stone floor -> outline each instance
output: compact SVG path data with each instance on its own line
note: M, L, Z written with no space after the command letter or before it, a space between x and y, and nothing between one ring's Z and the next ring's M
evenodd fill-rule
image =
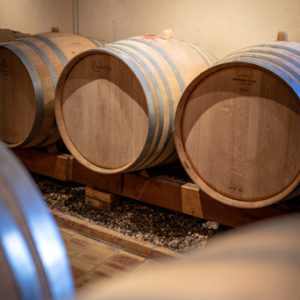
M103 242L87 237L72 230L63 227L59 227L64 240L68 255L70 260L75 286L77 290L88 283L95 280L103 280L111 277L124 276L129 272L133 272L139 269L149 269L159 263L159 262L139 256L112 246L107 243Z

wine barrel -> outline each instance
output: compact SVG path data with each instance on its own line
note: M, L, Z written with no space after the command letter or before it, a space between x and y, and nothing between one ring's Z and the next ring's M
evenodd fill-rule
M175 119L175 140L177 151L185 169L192 179L205 192L217 200L229 205L244 208L252 208L263 207L284 199L296 188L300 180L300 43L292 42L271 42L243 49L228 56L196 78L186 90L179 104Z
M8 29L0 29L0 43L5 42L19 38L26 37L24 36L29 36L29 34L23 33L21 32Z
M110 174L143 169L171 161L175 155L175 148L172 136L174 116L177 104L186 86L203 70L217 60L211 53L204 49L188 43L160 36L147 35L127 39L108 44L102 48L87 51L75 57L64 69L58 83L56 93L56 118L60 134L67 147L77 160L87 167L96 172Z
M26 299L30 300L53 299L62 300L73 299L73 282L69 264L63 242L55 222L48 210L40 193L34 184L30 176L11 152L0 141L0 287L1 299Z
M205 248L199 249L195 252L188 254L180 260L153 266L152 269L137 270L125 277L121 277L102 283L96 281L79 291L77 300L183 300L215 300L234 299L245 300L249 299L262 300L279 300L284 299L295 300L299 299L300 253L300 214L272 220L266 221L225 234L221 237L217 237L210 241Z
M35 147L42 146L56 142L59 137L55 122L54 107L54 97L56 84L61 71L70 59L77 54L88 49L102 45L102 43L81 36L64 33L44 33L19 39L6 43L0 44L0 138L10 147L24 146L29 147Z

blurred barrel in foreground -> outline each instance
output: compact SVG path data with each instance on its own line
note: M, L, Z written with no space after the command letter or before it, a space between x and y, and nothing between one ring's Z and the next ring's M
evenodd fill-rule
M125 277L100 283L96 282L79 292L78 300L180 300L247 300L251 299L260 300L299 300L300 256L300 214L267 221L225 234L221 237L217 237L210 241L205 248L200 249L181 260L170 262L166 265L156 266L151 270L137 271Z
M60 138L56 128L54 112L54 97L56 84L59 76L63 68L72 57L81 52L102 45L101 43L81 36L64 33L46 33L15 40L6 43L0 44L0 137L9 147L24 146L29 147L42 146L56 142Z
M73 281L68 261L63 242L55 222L48 210L41 195L35 186L29 175L10 151L6 149L2 143L0 143L0 289L1 299L26 299L30 300L53 299L61 300L72 299L73 295Z
M109 174L142 169L171 161L175 155L175 149L172 135L174 116L178 102L186 86L202 71L216 61L215 57L206 50L189 43L158 36L147 35L118 41L101 48L88 51L77 56L66 66L59 80L56 92L56 119L60 133L66 145L72 154L85 166L97 172Z
M5 42L19 38L25 37L30 35L29 34L23 33L21 32L8 29L0 29L0 43L3 42Z
M179 104L175 120L175 141L178 153L185 169L192 179L198 184L200 188L212 197L226 204L239 207L248 208L262 207L276 202L284 198L296 188L300 181L300 43L290 42L273 42L259 45L240 50L223 59L217 64L197 77L186 90Z

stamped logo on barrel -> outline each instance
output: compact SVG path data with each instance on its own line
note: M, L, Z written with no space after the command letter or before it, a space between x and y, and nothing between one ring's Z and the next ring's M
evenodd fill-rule
M237 75L237 76L232 78L233 81L237 82L240 86L240 92L248 92L253 85L257 82L255 79L251 78L251 75L245 74L240 74L242 75Z
M102 65L100 62L95 61L95 62L92 63L92 68L94 72L106 71L110 72L108 71L111 71L111 67Z

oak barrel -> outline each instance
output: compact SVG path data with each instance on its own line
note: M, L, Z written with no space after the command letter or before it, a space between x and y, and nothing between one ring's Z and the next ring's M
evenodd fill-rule
M24 33L17 31L9 29L0 29L0 43L3 42L5 42L19 38L26 37L24 36L29 36L29 34Z
M78 292L78 300L194 300L247 300L251 299L260 300L280 300L284 299L299 300L300 256L300 215L296 214L266 221L241 229L237 229L219 236L208 242L206 247L187 254L179 260L157 265L145 264L139 272L139 268L127 276L119 277L103 283L95 282Z
M173 159L175 155L175 148L172 135L175 110L178 102L186 86L202 71L216 61L216 57L206 50L186 42L159 36L145 35L115 42L98 49L91 50L83 53L71 60L62 73L57 86L56 95L56 119L61 136L70 152L84 165L91 170L106 174L118 173L146 168L167 162Z
M40 193L36 187L30 176L10 150L5 147L0 141L0 287L1 299L8 299L12 300L19 299L33 300L50 299L64 300L73 299L73 282L68 259L61 236L54 220L50 214L46 205Z
M42 146L56 142L59 137L55 122L54 107L54 97L56 84L59 76L63 68L72 57L83 51L102 45L102 43L81 36L64 33L43 33L0 44L0 138L10 147L22 146L31 147Z
M177 151L185 169L192 179L204 191L212 197L228 205L246 208L253 208L267 206L284 198L296 188L300 180L300 43L292 42L272 42L242 49L224 58L215 65L197 77L186 90L180 101L175 119L175 140Z

